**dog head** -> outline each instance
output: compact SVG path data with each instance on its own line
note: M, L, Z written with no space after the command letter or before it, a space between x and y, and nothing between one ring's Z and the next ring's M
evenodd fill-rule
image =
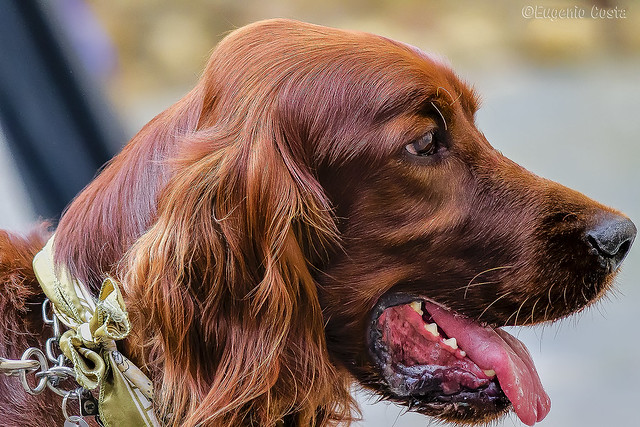
M594 302L607 291L636 234L628 218L574 191L530 173L494 150L473 122L478 100L444 63L411 47L375 35L337 30L285 20L271 20L245 27L227 36L214 51L198 86L177 104L154 119L72 204L58 228L56 255L78 277L95 287L103 273L115 274L122 280L135 328L127 351L150 370L158 386L163 418L193 425L203 422L271 424L289 415L302 424L347 418L351 402L342 369L384 397L445 420L474 423L491 420L513 407L524 423L532 424L548 413L549 402L525 347L498 327L531 324L562 318Z

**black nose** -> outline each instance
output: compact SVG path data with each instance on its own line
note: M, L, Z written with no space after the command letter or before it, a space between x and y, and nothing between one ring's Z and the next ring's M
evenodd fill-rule
M636 228L632 221L625 217L607 212L597 223L592 229L586 232L586 238L588 242L595 250L603 267L615 270L619 267L629 251L637 232Z

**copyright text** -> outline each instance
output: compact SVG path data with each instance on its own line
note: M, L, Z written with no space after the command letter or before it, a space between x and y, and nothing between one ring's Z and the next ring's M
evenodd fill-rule
M627 19L627 9L617 7L611 8L604 8L593 5L590 9L578 6L560 8L554 7L548 7L537 5L528 5L523 7L522 12L522 17L526 19L539 19L552 21L561 20L590 19Z

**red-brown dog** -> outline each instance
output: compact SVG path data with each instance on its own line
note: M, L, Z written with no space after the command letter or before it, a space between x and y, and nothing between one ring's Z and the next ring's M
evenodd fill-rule
M71 204L56 230L55 259L94 291L107 274L120 280L134 331L121 345L121 350L149 374L155 385L157 418L169 425L327 425L349 420L354 405L348 390L353 378L386 398L444 420L473 423L491 420L512 409L529 426L545 417L550 405L526 348L499 326L532 324L561 318L594 303L607 291L637 232L632 222L623 215L565 187L532 174L495 151L473 123L478 100L447 66L408 46L374 35L333 29L285 20L270 20L244 27L227 36L213 53L200 82L185 98L152 120ZM31 269L31 259L44 243L44 237L0 235L0 356L17 357L31 344L40 347L51 330L43 327L38 305L44 300ZM0 415L3 425L51 425L60 420L59 398L27 396L10 377L0 382Z

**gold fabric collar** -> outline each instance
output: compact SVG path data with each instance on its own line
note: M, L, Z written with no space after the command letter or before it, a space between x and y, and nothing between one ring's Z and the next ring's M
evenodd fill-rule
M125 338L129 333L131 327L122 295L117 282L109 277L104 279L97 301L81 282L72 278L66 268L54 265L53 256L54 235L34 258L33 263L34 271L42 289L51 302L54 310L60 321L69 328L60 339L59 345L65 356L72 362L77 383L90 390L99 389L99 413L102 421L106 427L124 426L160 426L153 410L153 385L149 378L129 360L117 350L115 341Z

